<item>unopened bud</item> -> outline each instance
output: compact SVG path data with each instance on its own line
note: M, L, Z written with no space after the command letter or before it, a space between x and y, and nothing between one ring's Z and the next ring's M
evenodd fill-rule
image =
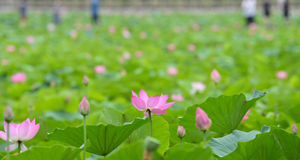
M199 130L204 131L210 130L208 129L211 127L212 123L207 114L202 109L198 107L196 113L195 117L196 119L196 126Z
M147 137L145 140L145 150L153 152L154 151L160 146L160 141L152 137Z
M186 132L186 131L183 126L178 126L177 132L177 136L180 138L183 138L185 136Z
M298 129L294 123L292 126L292 133L296 135L298 133Z
M89 80L87 76L85 75L84 74L83 80L83 84L87 86L89 82Z
M88 115L90 111L90 106L88 101L86 97L84 96L82 100L79 105L79 110L80 114L82 114L84 116Z
M10 123L14 118L14 114L11 107L8 105L5 110L4 113L4 120L8 123Z
M215 68L211 73L211 78L214 82L216 84L219 82L221 77L219 73Z

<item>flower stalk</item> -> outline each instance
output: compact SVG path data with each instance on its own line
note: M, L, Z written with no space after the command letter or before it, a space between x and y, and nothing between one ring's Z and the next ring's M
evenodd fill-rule
M147 110L150 122L150 135L152 138L152 125L151 112L150 110Z
M86 148L86 116L83 116L84 122L84 149L83 156L83 160L85 160Z

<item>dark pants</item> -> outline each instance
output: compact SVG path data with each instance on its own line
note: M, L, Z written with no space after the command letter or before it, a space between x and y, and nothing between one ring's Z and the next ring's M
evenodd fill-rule
M246 23L248 27L250 24L255 22L254 16L250 16L252 17L246 17Z
M98 24L98 20L99 18L98 14L92 14L92 19L95 24Z

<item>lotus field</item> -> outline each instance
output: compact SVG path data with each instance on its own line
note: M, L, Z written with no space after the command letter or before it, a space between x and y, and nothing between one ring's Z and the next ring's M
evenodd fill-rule
M92 25L88 13L64 13L61 25L51 24L52 18L50 13L31 12L26 25L20 25L17 13L0 13L0 102L1 106L0 159L5 160L141 160L300 160L300 138L298 132L300 125L300 26L300 16L294 15L289 24L285 24L279 15L272 17L272 26L267 28L262 17L258 17L258 25L245 26L242 15L238 13L212 13L200 14L167 12L138 14L106 14L101 17L101 25Z

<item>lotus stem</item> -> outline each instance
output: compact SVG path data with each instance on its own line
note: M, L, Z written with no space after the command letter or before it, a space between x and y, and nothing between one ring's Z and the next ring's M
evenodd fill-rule
M84 122L84 147L83 156L83 160L85 160L86 148L86 116L83 116Z
M147 110L150 122L150 135L152 138L152 125L151 112L150 110Z
M7 123L7 160L11 159L10 158L10 154L9 151L10 153L9 148L9 143L10 145L9 140L9 129L10 123Z
M18 154L22 153L21 152L21 147L22 141L18 141Z

